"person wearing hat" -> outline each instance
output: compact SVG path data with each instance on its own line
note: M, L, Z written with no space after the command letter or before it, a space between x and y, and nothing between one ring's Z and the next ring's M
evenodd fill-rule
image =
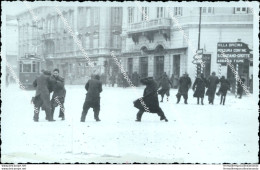
M93 108L94 114L94 118L97 122L102 120L99 119L100 105L100 94L102 91L102 83L100 80L100 79L99 75L95 75L94 78L91 79L86 83L85 88L87 92L85 100L83 107L83 110L81 116L81 122L85 122L85 120L87 113L90 108Z
M221 98L220 104L226 105L225 104L227 91L230 90L230 85L229 81L224 77L226 76L222 76L220 79L220 86L219 90L216 94L219 96L220 94Z
M201 97L201 104L204 105L203 101L205 92L206 84L206 79L205 79L203 74L199 74L195 80L195 81L192 88L194 92L194 95L193 96L197 98L197 104L199 104L200 103L199 100Z
M208 98L209 104L213 104L212 105L214 104L214 100L216 91L217 84L219 83L219 78L217 77L215 72L212 72L212 74L208 79L208 89L206 93L207 96L208 94Z
M136 122L141 122L142 116L144 112L157 113L160 118L161 122L163 120L168 123L168 119L165 117L164 113L160 107L159 104L157 92L158 88L157 84L153 78L152 77L148 77L140 80L141 83L147 87L144 90L143 97L138 99L134 101L134 108L135 106L139 110L136 117Z
M159 86L160 87L162 88L159 90L158 89L158 94L162 95L161 96L161 101L159 102L163 102L164 95L166 94L167 98L167 102L169 99L168 99L170 95L170 88L172 85L172 83L169 79L166 73L164 73L160 81Z
M55 110L55 107L59 106L60 108L59 117L63 119L61 120L65 120L65 116L64 111L65 110L64 105L66 92L64 84L64 78L60 76L59 75L59 68L58 70L57 68L53 70L53 75L51 77L52 82L53 93L51 101L51 108L52 106L51 117L53 118Z
M189 103L187 103L188 95L188 91L191 86L191 82L192 83L190 78L188 74L185 72L181 78L180 76L179 83L179 87L177 95L176 93L177 101L177 105L180 101L182 95L184 99L184 103L187 104Z
M51 85L52 83L50 78L51 72L46 70L43 70L40 76L37 77L33 83L33 85L36 89L36 92L35 97L32 98L32 102L34 105L34 115L33 120L36 122L38 122L39 118L39 113L41 107L43 111L44 110L45 110L46 116L46 120L50 121L54 121L52 117L51 116L51 110L50 93L52 92Z

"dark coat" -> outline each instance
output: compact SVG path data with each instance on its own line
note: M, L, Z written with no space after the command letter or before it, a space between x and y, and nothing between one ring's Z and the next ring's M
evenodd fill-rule
M141 81L145 86L146 84L146 88L144 89L143 96L141 99L144 101L145 105L149 110L152 113L157 113L161 110L159 106L159 104L157 92L158 87L156 82L151 78L143 78L145 79L141 79ZM134 101L134 106L140 110L142 111L146 111L144 107L139 99L138 99Z
M219 82L219 78L216 76L211 75L208 79L208 89L206 94L209 96L214 96L216 92L216 87Z
M206 79L201 77L197 77L193 85L192 89L195 90L193 97L194 95L194 97L198 97L203 98L205 93L206 83Z
M86 97L85 101L90 103L91 104L96 105L94 104L99 104L100 100L100 94L102 91L102 85L101 81L100 81L96 79L92 79L90 80L86 83L85 88L87 91Z
M60 76L56 77L52 76L50 77L52 84L52 86L51 84L53 91L52 100L55 100L56 97L58 97L60 102L63 103L64 103L65 98L66 94L66 92L64 84L64 78Z
M238 94L242 94L244 90L242 85L238 80L237 87L237 92ZM244 84L245 83L245 79L243 78L241 78L242 83Z
M183 94L187 94L189 89L191 85L191 81L190 77L188 77L182 76L179 80L179 85L178 94L183 95Z
M159 84L159 87L162 87L162 89L170 89L170 88L172 84L172 83L169 79L169 78L165 76L165 77L162 78Z
M49 76L42 74L38 77L37 77L33 83L33 86L36 87L36 91L34 103L36 107L42 107L43 111L44 110L51 107L50 98L51 86L52 83Z
M231 89L230 88L230 84L228 80L223 78L220 79L220 85L221 83L220 88L218 93L223 95L226 96L227 92L227 90Z

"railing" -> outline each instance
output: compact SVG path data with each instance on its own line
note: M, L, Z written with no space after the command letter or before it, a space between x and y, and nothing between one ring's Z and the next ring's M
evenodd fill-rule
M54 39L55 37L55 33L44 33L43 36L44 39Z
M129 26L128 30L130 31L141 30L145 29L154 28L162 26L166 26L170 27L171 25L171 19L169 18L157 18L159 19L155 19L141 22L137 23L134 23Z

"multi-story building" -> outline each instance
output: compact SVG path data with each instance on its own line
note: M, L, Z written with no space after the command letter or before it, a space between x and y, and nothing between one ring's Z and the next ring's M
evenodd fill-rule
M198 40L200 9L199 7L173 7L169 8L163 7L143 7L133 6L133 7L123 7L123 17L122 50L121 62L129 73L137 72L142 76L149 76L160 77L164 71L170 76L174 77L174 85L183 73L187 72L193 81L196 73L195 69L196 65L192 63L193 61L194 51L198 50ZM248 8L216 7L202 7L201 22L200 45L206 57L205 64L203 71L206 76L209 76L211 72L215 71L218 75L219 68L221 68L221 74L231 79L233 75L229 67L225 66L219 67L217 60L217 42L236 42L239 40L248 44L250 49L253 49L253 15ZM248 79L252 73L252 63L249 58L239 65L239 73Z
M91 73L101 73L106 72L110 75L112 71L111 50L116 54L120 54L121 50L121 43L122 15L122 8L118 7L95 7L81 6L79 7L59 7L60 11L70 27L81 43L80 45L75 41L72 35L64 22L54 7L40 7L33 9L35 17L28 11L22 13L17 15L19 26L19 56L21 57L32 53L43 59L45 64L44 68L51 70L54 68L59 68L61 74L77 83L77 81L84 82L88 79ZM96 67L89 67L85 54L79 49L81 44L88 56ZM33 19L37 17L37 22Z
M9 69L7 66L7 74L9 75L8 80L9 78L9 82L15 82L15 78L13 77L13 73L14 74L18 75L18 65L17 61L18 55L18 25L15 16L13 16L7 15L6 20L7 21L6 26L6 60L8 63ZM13 70L10 70L11 69Z

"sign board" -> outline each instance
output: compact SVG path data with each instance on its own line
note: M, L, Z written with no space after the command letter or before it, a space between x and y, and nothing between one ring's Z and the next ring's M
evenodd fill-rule
M199 55L203 54L203 49L199 49L195 52Z
M230 62L235 63L243 63L244 61L244 59L249 59L250 57L250 51L253 51L249 49L247 44L242 42L222 42L217 44L217 63L226 64L227 62L227 58Z

